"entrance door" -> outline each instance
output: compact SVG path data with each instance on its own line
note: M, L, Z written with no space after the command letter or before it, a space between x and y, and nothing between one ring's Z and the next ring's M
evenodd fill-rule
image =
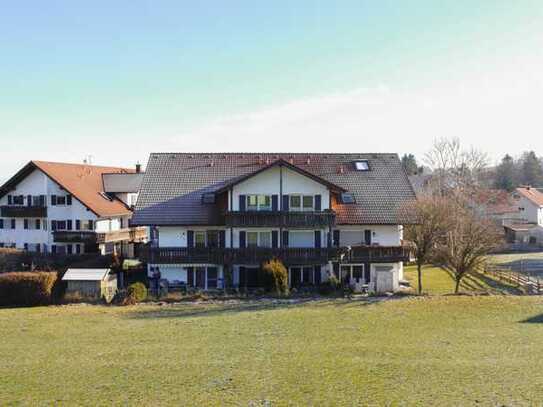
M203 289L205 289L205 271L206 271L205 267L196 267L195 270L196 277L195 284L196 288Z

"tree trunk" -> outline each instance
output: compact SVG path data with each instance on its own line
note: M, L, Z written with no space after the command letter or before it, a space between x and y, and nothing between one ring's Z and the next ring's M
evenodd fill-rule
M456 277L455 289L454 293L457 294L458 294L459 290L460 283L461 281L461 277Z
M418 263L417 265L418 279L418 293L419 295L422 294L422 264Z

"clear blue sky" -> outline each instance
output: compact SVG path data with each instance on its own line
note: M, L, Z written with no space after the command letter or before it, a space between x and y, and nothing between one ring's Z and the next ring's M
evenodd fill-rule
M543 2L537 0L502 1L498 0L308 1L73 1L4 1L0 18L0 180L31 159L78 161L91 154L95 163L125 165L146 160L149 151L325 150L414 152L421 156L434 137L456 135L498 157L505 151L515 154L529 148L542 150L540 117L543 63Z

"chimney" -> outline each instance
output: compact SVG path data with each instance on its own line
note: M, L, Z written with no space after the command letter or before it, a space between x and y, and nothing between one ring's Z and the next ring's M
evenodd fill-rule
M141 171L141 165L138 161L138 163L136 163L135 167L136 173L140 173Z

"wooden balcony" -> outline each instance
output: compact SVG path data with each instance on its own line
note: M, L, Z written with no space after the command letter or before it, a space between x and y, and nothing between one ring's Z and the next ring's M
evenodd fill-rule
M93 231L53 231L54 242L59 243L73 243L96 244L96 233Z
M334 226L336 214L332 211L326 211L305 212L283 211L230 211L225 214L225 220L226 226L233 227L274 227L297 228L320 228Z
M100 244L122 242L139 243L145 241L147 237L147 229L144 227L137 227L133 228L126 228L114 231L107 232L103 233L97 233L97 243Z
M397 246L371 246L359 245L361 246L344 247L339 249L340 251L340 259L342 263L389 263L401 261L406 262L412 261L413 255L413 248L407 245Z
M1 217L14 218L43 218L47 217L47 207L43 206L2 206L0 210Z
M346 263L386 263L410 260L411 249L403 246L388 247L376 246L362 246L349 249L344 247L340 248L187 248L169 247L153 248L147 245L142 252L142 260L154 264L259 264L270 259L277 258L287 265L324 264L330 261Z

